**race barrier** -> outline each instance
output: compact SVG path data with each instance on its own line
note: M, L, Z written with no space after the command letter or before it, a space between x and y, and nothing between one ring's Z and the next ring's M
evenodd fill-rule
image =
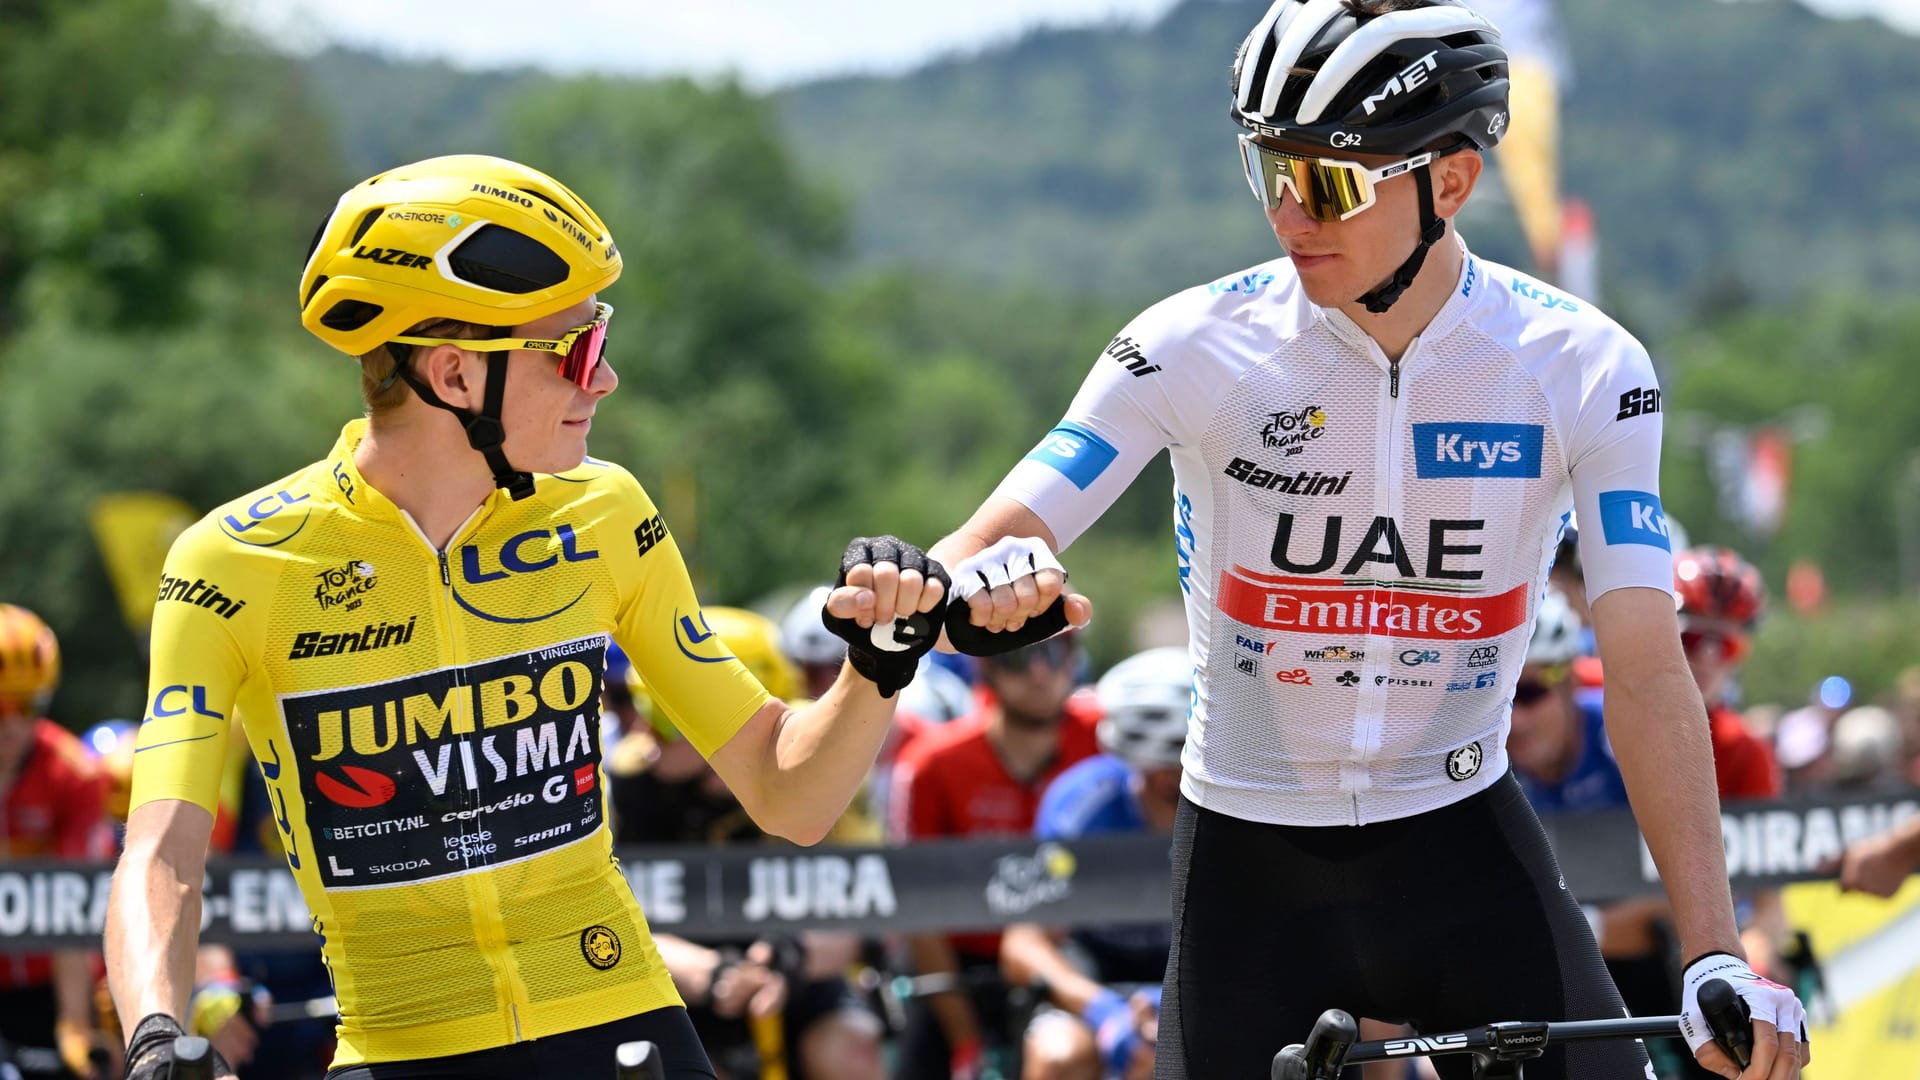
M615 849L621 866L653 927L693 938L733 938L809 928L873 932L996 927L1025 920L1066 926L1164 921L1170 908L1167 839L1129 836L1057 842L1014 839L923 842L893 848L645 847ZM1815 796L1723 807L1722 825L1731 882L1736 891L1828 879L1844 847L1920 813L1920 789L1851 797ZM0 954L99 944L113 867L38 861L0 864ZM292 874L280 860L235 858L210 860L203 903L203 939L251 951L317 948L318 940ZM1658 878L1629 813L1601 812L1545 817L1569 887L1582 902L1593 903L1659 891Z

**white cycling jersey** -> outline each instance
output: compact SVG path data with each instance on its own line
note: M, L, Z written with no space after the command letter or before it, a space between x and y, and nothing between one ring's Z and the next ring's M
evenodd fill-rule
M1526 275L1467 255L1455 293L1396 365L1348 316L1310 302L1285 258L1173 296L1142 313L1105 349L1063 419L996 489L1036 511L1064 550L1115 500L1158 450L1172 451L1176 545L1196 671L1182 790L1200 806L1245 819L1292 825L1354 825L1423 813L1487 788L1503 773L1511 697L1555 544L1575 507L1589 598L1630 585L1671 591L1671 552L1658 494L1661 396L1644 347L1606 316Z

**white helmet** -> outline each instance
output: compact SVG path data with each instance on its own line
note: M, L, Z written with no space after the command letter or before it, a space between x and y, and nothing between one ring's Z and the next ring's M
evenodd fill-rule
M1186 648L1165 647L1143 651L1116 664L1097 682L1096 693L1104 712L1096 730L1102 748L1139 769L1178 767L1186 736L1191 702L1193 670Z
M1544 664L1569 663L1581 654L1583 624L1559 589L1548 588L1542 595L1525 659L1525 663Z
M846 644L827 629L822 620L821 613L832 590L830 586L822 585L811 590L787 612L780 626L780 645L785 655L797 665L838 664L845 656Z

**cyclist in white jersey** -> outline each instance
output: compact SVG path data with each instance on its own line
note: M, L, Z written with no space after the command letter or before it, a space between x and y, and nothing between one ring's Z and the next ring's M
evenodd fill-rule
M1790 991L1756 979L1741 958L1724 864L1707 727L1678 639L1671 589L1671 549L1658 495L1662 397L1645 349L1589 303L1471 254L1450 227L1508 122L1506 57L1494 28L1456 0L1279 0L1251 32L1234 66L1233 105L1247 177L1286 256L1169 298L1141 313L1103 352L1064 417L962 528L935 547L978 627L1032 636L1048 615L1083 624L1092 612L1052 558L1090 526L1162 448L1173 458L1176 548L1196 673L1175 854L1175 942L1165 989L1160 1076L1263 1076L1271 1055L1329 1005L1430 1030L1500 1019L1617 1016L1622 1008L1503 752L1511 697L1551 558L1570 512L1577 509L1592 617L1608 673L1606 717L1637 816L1666 882L1685 949L1687 1038L1705 1067L1744 1079L1796 1077L1807 1056L1803 1010ZM1741 1072L1706 1037L1695 988L1715 974L1731 980L1755 1014L1755 1061ZM1589 1043L1530 1065L1529 1077L1613 1078L1647 1069L1637 1047Z

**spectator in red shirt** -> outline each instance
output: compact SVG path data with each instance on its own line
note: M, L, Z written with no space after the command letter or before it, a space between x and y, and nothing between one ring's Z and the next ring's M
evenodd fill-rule
M1100 711L1094 695L1073 690L1079 655L1071 633L982 662L982 689L973 714L921 732L903 751L895 769L889 828L896 842L942 837L1031 835L1040 798L1051 780L1068 767L1098 752L1095 730ZM909 1003L907 1027L901 1042L899 1080L975 1077L981 1069L985 1049L1008 1044L1007 988L999 973L999 933L914 935L908 940L914 972L954 980L955 992L936 993Z
M0 860L62 858L100 862L112 858L112 834L105 815L106 779L77 738L44 716L59 676L58 643L51 629L29 610L0 603ZM91 1079L98 1075L88 1059L98 1043L94 1030L92 988L97 953L81 949L34 955L0 955L0 1035L17 1045L57 1047L70 1074Z

